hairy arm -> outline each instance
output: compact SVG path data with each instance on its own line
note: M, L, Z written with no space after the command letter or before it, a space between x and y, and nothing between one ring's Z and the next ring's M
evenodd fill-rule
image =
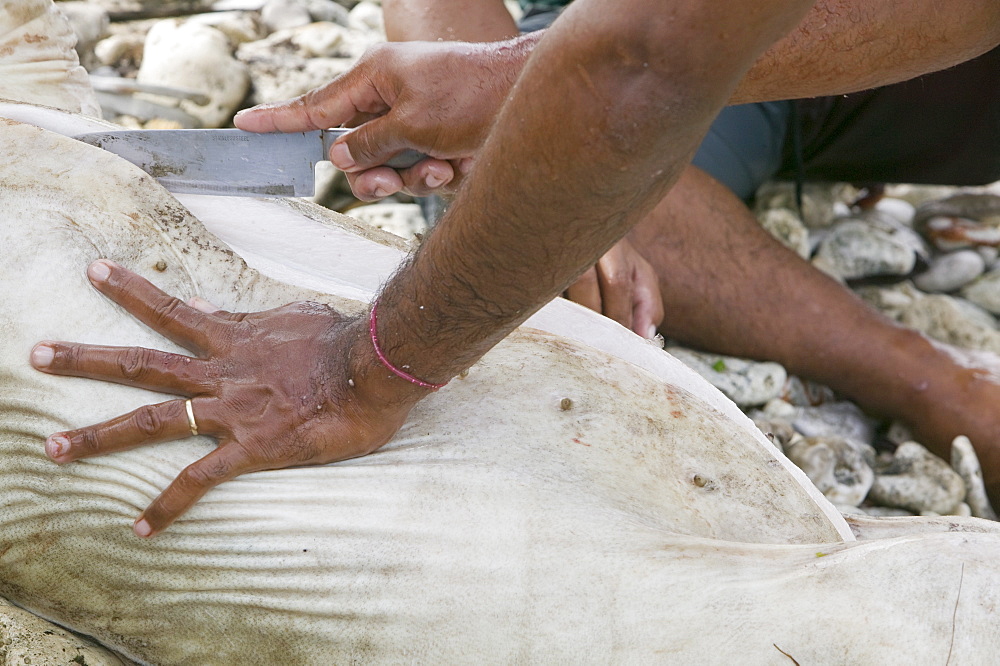
M980 55L1000 44L1000 2L992 0L819 0L795 30L769 48L749 71L732 98L732 103L737 103L841 94L891 84L950 67Z
M391 359L429 381L442 381L465 369L596 260L667 191L699 142L710 121L752 63L768 45L794 27L811 3L800 0L747 0L722 3L688 0L654 5L644 0L577 0L538 43L493 126L474 169L445 218L429 236L411 262L386 287L379 301L379 330Z
M488 42L512 38L519 34L517 26L501 0L384 0L382 4L387 36L390 41L411 41L415 40L436 41L465 41Z

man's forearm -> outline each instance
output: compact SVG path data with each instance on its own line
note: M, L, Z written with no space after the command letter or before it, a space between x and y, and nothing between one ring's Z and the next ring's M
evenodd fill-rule
M1000 44L1000 3L995 0L819 0L795 30L768 49L751 69L733 96L732 103L835 95L891 84L952 66L981 54Z
M800 0L779 0L720 3L686 0L655 8L643 0L577 0L540 41L507 100L468 181L445 218L423 244L411 264L390 282L381 297L379 330L390 357L429 381L440 381L464 369L595 261L665 193L696 147L709 123L749 66L768 45L796 24L811 3Z
M387 36L390 41L468 41L487 42L508 39L519 34L517 26L501 0L383 0L382 4Z

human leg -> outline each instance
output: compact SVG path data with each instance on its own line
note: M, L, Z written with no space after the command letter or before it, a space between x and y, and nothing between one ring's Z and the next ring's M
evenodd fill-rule
M657 270L666 318L659 329L667 336L688 345L720 353L779 362L793 373L828 385L873 413L901 419L912 427L917 437L938 454L947 456L953 436L965 433L974 442L988 481L1000 480L1000 422L992 408L1000 401L1000 387L973 370L961 367L946 353L916 333L899 326L869 308L859 298L762 231L747 207L727 188L696 167L690 167L667 197L628 236L634 245Z

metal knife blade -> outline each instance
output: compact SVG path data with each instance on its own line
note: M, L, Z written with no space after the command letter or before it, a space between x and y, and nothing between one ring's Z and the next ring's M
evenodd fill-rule
M126 130L101 132L78 135L73 138L115 153L152 175L169 191L183 193L268 197L312 196L315 191L315 168L317 163L327 159L329 149L335 139L352 130L336 129L295 133L253 133L235 129L188 129L184 130ZM407 168L427 156L412 150L397 155L386 164L395 168Z

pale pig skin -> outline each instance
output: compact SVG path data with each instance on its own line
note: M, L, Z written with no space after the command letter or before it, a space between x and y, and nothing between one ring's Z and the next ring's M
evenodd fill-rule
M180 469L213 446L208 438L195 438L56 466L42 452L46 434L116 415L164 397L117 385L45 375L29 367L28 350L41 338L177 349L95 292L83 271L96 258L109 257L183 299L198 296L230 310L258 310L299 299L321 300L355 313L403 252L361 232L350 219L302 204L232 199L219 206L203 199L186 199L209 226L264 269L324 293L283 284L248 266L151 178L108 153L35 127L4 121L0 143L0 245L16 260L0 264L0 328L5 342L0 351L0 595L144 663L507 663L696 661L757 662L788 659L817 664L837 653L847 662L880 663L908 653L931 662L977 663L994 654L1000 641L988 628L1000 569L994 557L1000 538L991 524L975 520L893 522L891 539L875 520L854 526L879 537L856 542L847 523L734 406L671 358L615 324L561 301L548 307L450 386L420 403L399 435L374 455L333 465L255 473L221 485L160 536L142 541L130 531L133 518ZM5 105L0 114L34 120L68 134L89 130L94 122ZM311 265L309 256L339 253L344 259Z

